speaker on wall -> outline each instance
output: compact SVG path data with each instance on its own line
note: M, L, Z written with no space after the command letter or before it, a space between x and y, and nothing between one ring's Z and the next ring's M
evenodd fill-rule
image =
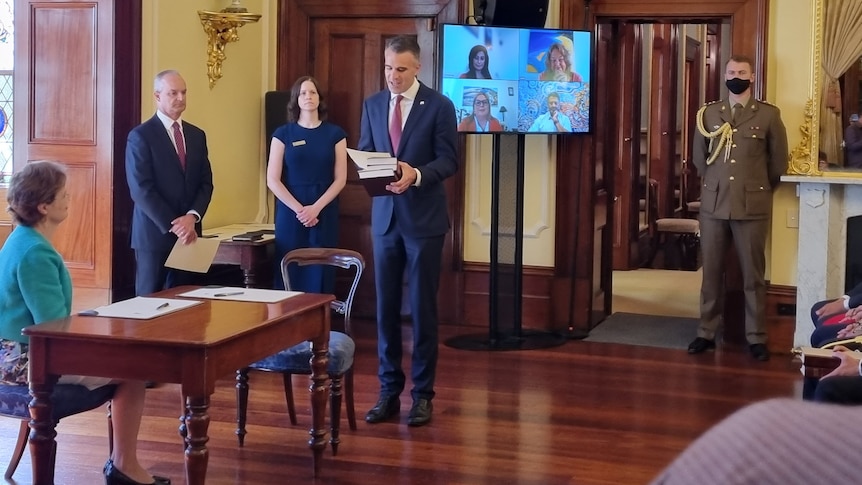
M474 17L477 23L492 26L539 28L544 27L547 15L548 5L548 0L474 0Z
M275 129L287 122L287 107L290 97L290 91L271 91L265 93L264 107L265 109L266 148L267 158L268 160L271 139Z

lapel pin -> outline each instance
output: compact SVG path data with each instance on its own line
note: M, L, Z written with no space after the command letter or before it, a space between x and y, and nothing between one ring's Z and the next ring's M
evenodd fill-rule
M422 102L421 100L419 104L421 105L424 105L425 103L424 99Z

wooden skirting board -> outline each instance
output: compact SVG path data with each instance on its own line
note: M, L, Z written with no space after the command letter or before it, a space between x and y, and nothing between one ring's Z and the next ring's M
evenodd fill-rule
M774 285L767 282L766 311L766 317L769 337L768 346L772 353L783 354L789 354L793 344L796 322L795 312L796 300L796 286Z

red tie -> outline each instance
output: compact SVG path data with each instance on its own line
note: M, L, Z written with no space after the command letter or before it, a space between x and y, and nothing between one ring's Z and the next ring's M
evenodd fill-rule
M397 155L402 133L402 113L400 104L404 96L398 94L395 99L395 105L389 127L390 140L392 147L393 155Z
M177 153L183 170L185 169L186 157L186 153L183 136L178 122L175 121L172 126L173 130L174 139L176 144Z

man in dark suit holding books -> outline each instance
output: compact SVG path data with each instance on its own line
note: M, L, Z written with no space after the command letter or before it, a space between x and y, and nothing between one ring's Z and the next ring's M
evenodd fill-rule
M125 161L127 181L134 204L131 232L131 244L136 256L136 295L146 295L167 288L192 282L190 274L179 270L170 270L164 266L170 252L178 239L185 245L194 242L201 231L201 219L205 214L213 194L213 183L205 133L195 126L182 120L181 116L186 107L186 84L178 72L170 70L157 74L154 83L154 95L157 106L157 113L147 121L133 129L128 136Z
M444 180L456 173L458 168L456 156L456 120L454 106L447 98L420 83L416 77L420 69L420 49L415 36L397 36L388 41L384 52L385 76L388 88L367 98L363 105L359 150L389 152L398 159L399 179L386 187L390 195L374 197L372 207L372 229L377 307L380 394L378 402L367 414L366 422L377 423L388 420L400 411L400 394L405 388L405 376L402 366L401 314L402 282L406 271L413 328L413 346L411 370L413 403L408 418L408 426L421 426L430 423L438 352L438 325L437 296L444 238L449 226Z

